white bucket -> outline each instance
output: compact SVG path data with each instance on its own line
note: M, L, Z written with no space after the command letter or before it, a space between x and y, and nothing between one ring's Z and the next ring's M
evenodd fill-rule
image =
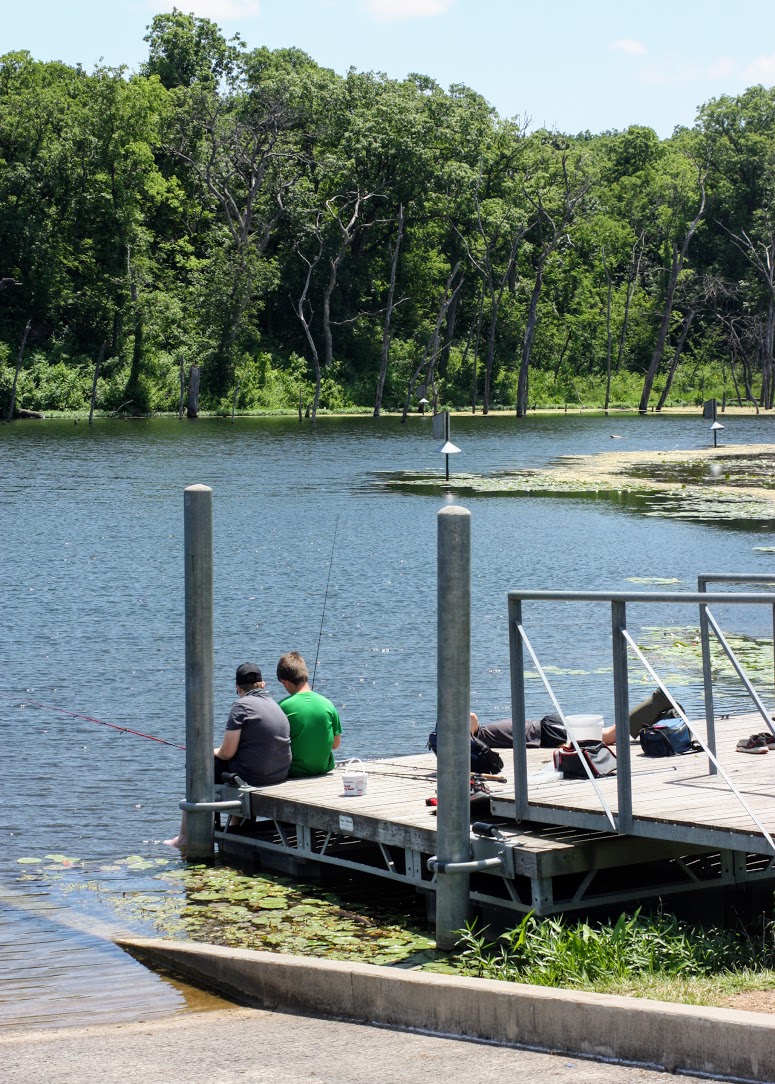
M604 722L603 716L598 714L579 714L566 716L569 733L571 732L577 741L591 740L596 741L601 741Z
M367 775L361 760L355 757L346 763L343 774L344 796L357 796L365 794L367 790Z

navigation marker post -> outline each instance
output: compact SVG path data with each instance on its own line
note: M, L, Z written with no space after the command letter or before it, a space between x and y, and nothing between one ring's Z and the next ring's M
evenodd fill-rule
M711 431L713 432L714 447L717 447L717 439L718 431L725 428L720 422L714 421L711 427Z
M450 441L450 411L443 411L433 415L432 421L433 427L433 435L435 439L444 441L443 446L439 449L440 453L445 455L445 480L448 482L450 478L449 471L449 455L459 453L461 449Z

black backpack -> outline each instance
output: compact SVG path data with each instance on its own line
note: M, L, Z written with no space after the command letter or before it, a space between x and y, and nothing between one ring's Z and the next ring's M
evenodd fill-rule
M475 774L492 775L499 774L503 768L503 761L497 753L478 738L471 736L470 741L470 752L471 772ZM429 734L427 746L433 753L437 754L437 734L435 730Z

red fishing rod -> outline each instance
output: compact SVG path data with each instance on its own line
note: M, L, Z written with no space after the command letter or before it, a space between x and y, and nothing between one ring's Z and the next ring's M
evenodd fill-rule
M88 721L150 740L180 749L185 751L185 746L130 728L113 724L97 718L31 700L25 700L20 703L20 707L28 704L43 709L63 714Z

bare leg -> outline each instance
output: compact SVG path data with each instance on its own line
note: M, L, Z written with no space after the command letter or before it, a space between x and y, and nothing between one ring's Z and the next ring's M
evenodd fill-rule
M179 834L174 838L162 841L167 845L175 847L181 850L185 850L186 844L186 814L184 810L181 819L181 824Z
M472 711L470 714L470 730L472 736L476 736L478 732L479 728L478 718L476 714Z

